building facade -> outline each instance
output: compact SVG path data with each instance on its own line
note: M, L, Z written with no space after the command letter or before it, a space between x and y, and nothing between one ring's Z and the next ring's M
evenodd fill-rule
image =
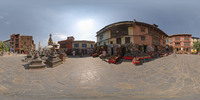
M64 51L69 55L71 55L74 50L76 55L77 54L79 55L83 53L84 54L89 54L93 53L93 50L95 46L95 41L81 40L74 40L76 39L72 36L68 37L67 38L67 39L62 41L58 41L58 44L60 44L60 49Z
M106 26L97 32L97 42L98 46L101 46L106 44L108 47L108 53L109 55L118 54L117 52L121 52L123 56L125 52L127 52L129 46L132 45L136 46L139 50L139 51L144 52L152 51L152 48L154 52L155 51L162 49L164 47L166 47L166 39L168 35L164 32L158 28L158 26L154 24L152 25L134 20L135 21L125 21L112 24ZM104 38L101 37L103 36L108 36ZM104 41L107 40L107 42ZM108 35L103 35L106 34Z
M67 36L67 40L59 41L58 42L59 46L60 44L60 49L64 51L69 55L72 54L72 42L74 41L74 37L72 36L68 37Z
M93 53L93 49L95 45L95 41L91 41L82 40L78 41L73 41L72 44L73 52L74 50L76 54L80 55L82 53L87 55L88 54L92 54Z
M98 36L97 37L98 44L96 45L100 46L107 45L108 44L108 40L110 36L109 37L110 31L105 31L107 32L104 32Z
M11 51L19 53L19 54L24 53L26 54L32 50L35 50L35 46L34 41L32 36L22 36L19 34L12 34L10 37L10 49Z
M178 51L190 52L191 50L192 45L191 40L192 42L191 34L173 34L175 35L170 35L168 38L168 43L169 41L168 45L173 47L174 52L175 50Z

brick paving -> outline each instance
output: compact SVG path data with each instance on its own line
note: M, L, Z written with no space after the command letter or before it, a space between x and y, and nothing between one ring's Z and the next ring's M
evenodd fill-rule
M177 58L174 58L172 54L171 56L161 58L153 60L154 61L147 62L142 65L138 66L133 65L131 62L123 62L120 64L110 64L98 58L86 57L81 58L77 57L74 58L72 57L67 58L65 63L61 65L54 68L32 69L28 70L24 68L25 63L21 61L25 56L16 56L0 57L0 100L17 100L21 99L38 100L65 100L66 98L71 100L86 99L106 100L109 99L119 99L156 100L175 100L200 99L199 94L200 96L200 56L194 55L177 55Z

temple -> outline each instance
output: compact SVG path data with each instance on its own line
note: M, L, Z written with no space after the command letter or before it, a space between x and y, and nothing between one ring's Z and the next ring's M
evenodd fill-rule
M50 37L48 42L48 46L53 45L53 41L51 37L52 37L52 34L50 34Z

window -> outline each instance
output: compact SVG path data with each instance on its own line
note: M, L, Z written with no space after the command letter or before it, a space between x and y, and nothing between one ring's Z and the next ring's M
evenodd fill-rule
M145 28L143 27L141 27L141 32L145 32Z
M106 45L106 42L104 42L104 45Z
M180 42L176 42L175 45L176 46L180 46Z
M14 46L17 48L19 48L19 45L17 44Z
M110 44L113 44L113 41L110 41Z
M130 42L130 37L125 37L125 44L131 43Z
M19 42L19 39L14 40L17 42Z
M26 45L26 42L24 42L24 45Z
M117 44L121 44L121 38L117 38L117 40L116 38Z
M189 42L190 38L186 37L185 37L184 40L188 40Z
M91 48L93 48L93 44L91 44Z
M64 43L60 45L62 47L60 48L65 48L66 47L66 43Z
M79 47L79 44L77 42L75 45L74 43L74 47Z
M121 36L128 35L128 27L124 25L118 25L116 26L115 27L115 28L110 29L111 33L111 39L112 37Z
M190 46L190 42L184 42L184 46Z
M82 47L87 47L87 44L82 44Z
M146 37L145 36L141 36L141 41L145 41Z
M102 42L103 37L103 33L101 36L100 34L100 39Z

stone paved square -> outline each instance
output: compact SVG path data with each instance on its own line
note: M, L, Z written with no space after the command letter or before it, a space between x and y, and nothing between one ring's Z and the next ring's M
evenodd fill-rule
M149 100L179 100L196 99L200 99L198 95L200 94L200 82L199 78L200 72L200 61L199 63L200 56L194 55L177 55L177 58L175 58L171 55L167 57L160 58L143 64L144 65L136 66L129 62L123 62L120 64L110 64L98 58L86 57L68 57L65 63L57 67L53 68L48 68L32 70L32 69L26 70L23 65L26 64L20 60L24 58L24 54L16 56L0 57L0 99L3 100L23 99L38 100L63 100L70 99L68 100L87 99L105 100L110 99L126 99Z

